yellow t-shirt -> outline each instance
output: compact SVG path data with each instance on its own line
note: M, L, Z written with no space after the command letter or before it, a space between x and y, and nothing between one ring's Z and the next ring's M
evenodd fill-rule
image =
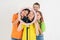
M36 40L36 34L34 24L30 24L32 25L29 25L28 34L28 40ZM27 33L26 29L27 29L26 25L22 25L23 31L23 33L22 40L27 40L27 36L26 38L27 34L26 31Z

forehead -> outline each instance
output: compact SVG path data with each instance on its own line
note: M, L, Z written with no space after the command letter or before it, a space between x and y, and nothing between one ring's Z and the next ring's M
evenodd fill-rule
M37 15L39 15L41 14L37 12Z
M28 11L26 10L21 10L24 11Z
M35 5L32 7L39 7L39 5Z
M32 12L31 10L30 14L34 14L33 10Z
M29 12L26 10L22 10L22 12Z

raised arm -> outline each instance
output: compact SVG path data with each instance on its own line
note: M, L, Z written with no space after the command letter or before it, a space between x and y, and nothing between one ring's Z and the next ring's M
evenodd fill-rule
M42 31L38 22L37 20L34 24L35 24L36 31L36 35L41 34L42 34Z
M12 19L12 24L15 25L19 22L18 17L18 13L14 13L16 14L13 14Z

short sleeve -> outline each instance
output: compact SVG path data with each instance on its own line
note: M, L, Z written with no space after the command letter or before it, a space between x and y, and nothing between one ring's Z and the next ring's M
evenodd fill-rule
M44 33L46 27L44 22L41 23L41 28Z
M14 15L13 13L12 20L12 24L18 17L17 13L16 12Z

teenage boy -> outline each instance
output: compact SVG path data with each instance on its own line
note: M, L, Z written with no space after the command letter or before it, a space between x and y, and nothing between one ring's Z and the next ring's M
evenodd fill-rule
M44 30L45 32L45 26L44 21L42 22L38 21L39 24L42 31L42 34L37 35L39 36L36 35L36 40L44 40L43 35ZM38 12L40 8L40 4L37 2L33 4L33 8L37 14L37 10ZM37 28L36 27L36 29L37 29Z

